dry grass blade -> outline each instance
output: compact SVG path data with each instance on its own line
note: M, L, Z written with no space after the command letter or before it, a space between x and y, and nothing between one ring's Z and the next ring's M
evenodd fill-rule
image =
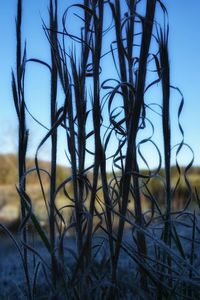
M20 183L22 177L26 171L26 156L28 137L28 131L26 127L25 105L24 92L24 80L25 72L26 50L26 45L22 55L22 39L21 35L22 13L22 0L17 0L17 7L16 30L16 73L12 72L12 84L13 98L18 119L18 165L19 187ZM31 292L29 275L28 264L27 251L25 247L23 252L27 278L28 297L31 299ZM21 211L22 219L26 219L26 211L22 203L23 200L21 198ZM22 233L24 243L27 243L27 235L26 226L24 226ZM24 180L22 188L24 191L26 188L26 183Z

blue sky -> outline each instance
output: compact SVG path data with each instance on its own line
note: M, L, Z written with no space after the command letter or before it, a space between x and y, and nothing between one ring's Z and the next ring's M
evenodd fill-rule
M171 74L172 84L179 87L184 95L185 100L185 104L181 118L182 125L185 133L185 141L193 148L195 155L195 164L200 166L200 139L199 135L200 119L200 32L200 20L199 16L200 8L200 0L169 0L164 2L168 10L169 15L170 33L170 52ZM12 152L17 150L17 124L16 115L12 101L11 84L11 68L15 68L15 28L16 0L9 0L5 1L0 1L0 10L1 14L0 23L1 44L0 49L0 122L0 152ZM27 43L27 54L28 58L34 57L48 61L49 55L49 46L42 29L41 17L48 22L48 15L47 10L48 4L48 0L36 0L34 1L24 0L23 36ZM48 126L49 122L49 84L50 78L47 70L39 65L33 64L27 65L26 80L26 96L27 104L32 113L41 121ZM31 118L28 118L28 125L30 129L29 156L33 156L38 143L45 132L38 127ZM180 140L180 136L177 130L177 109L180 98L177 94L173 93L171 109L172 111L172 143L175 144ZM64 136L61 132L59 142L59 153L58 158L60 163L65 163L64 148ZM191 156L187 149L183 150L180 160L181 164L185 164L189 161ZM144 150L151 165L155 164L154 158L151 154L151 148L145 148ZM60 13L67 7L65 6L77 1L69 1L59 0L60 8ZM41 152L41 158L48 159L49 155L49 144ZM159 133L155 133L155 141L162 149L162 137ZM59 101L62 102L62 94L60 92ZM110 62L106 59L105 65ZM74 24L72 20L72 29Z

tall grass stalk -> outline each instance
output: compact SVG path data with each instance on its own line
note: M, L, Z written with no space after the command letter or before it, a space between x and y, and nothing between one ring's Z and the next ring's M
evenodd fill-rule
M87 63L87 51L85 51L85 55L83 58L82 63L84 67L83 69L77 67L75 57L72 49L68 65L66 54L64 35L68 36L65 24L67 12L63 15L63 29L62 36L63 34L62 46L59 40L56 41L56 45L54 48L54 55L60 80L65 97L64 106L64 113L63 111L64 118L63 127L65 128L67 141L67 146L69 150L69 159L71 166L73 193L73 203L72 205L75 209L75 224L76 230L77 252L80 257L83 251L83 229L82 231L84 210L83 206L84 192L84 178L83 174L79 176L79 171L84 171L85 155L85 120L86 116L85 109L86 109L85 102L85 85L84 78L85 66ZM80 260L80 268L83 272L83 260ZM71 66L72 78L69 74L69 64ZM78 134L76 131L76 120L78 124ZM75 97L75 106L74 108L73 96ZM74 111L78 113L74 116ZM54 35L57 32L53 31Z
M51 129L57 120L57 88L58 74L55 53L54 55L55 50L54 50L57 45L57 32L58 28L57 19L57 0L49 0L49 18L50 16L49 22L50 34L51 56L51 86L50 105ZM57 128L51 133L51 167L50 176L51 174L50 181L50 212L49 216L50 236L51 249L52 253L51 255L52 265L52 278L55 285L58 276L57 263L55 255L55 202L56 180L57 158Z
M133 77L130 73L132 61L131 61L129 56L129 72L126 71L125 57L123 62L121 58L125 55L121 53L124 48L121 41L122 39L119 29L120 25L119 20L115 25L117 36L117 45L121 71L121 80L125 78L127 83L127 72L131 81L132 91L128 94L125 90L125 96L124 94L125 101L124 105L125 111L129 113L127 125L127 149L125 163L125 168L122 180L122 205L121 212L122 216L119 221L118 234L115 251L115 267L116 269L122 240L125 221L124 218L126 214L127 210L130 189L131 179L133 178L135 211L136 217L136 223L142 227L144 224L141 203L138 174L139 174L139 170L137 161L136 144L136 140L141 113L144 106L144 96L147 68L147 61L149 53L150 44L152 37L152 32L156 5L156 1L147 1L145 18L142 21L142 37L140 50L139 65L137 73L136 82L133 82ZM137 243L139 252L146 257L147 254L147 248L144 234L138 232L137 237ZM133 39L134 35L133 28L128 27L127 32L133 36L128 35L128 43L129 55L132 48ZM115 17L118 15L120 19L120 2L116 0L115 3L115 8L112 4L112 10ZM147 282L146 278L141 269L141 285L147 290ZM129 7L131 10L129 13L131 20L134 15L134 10L135 8L134 3L129 3ZM128 109L126 103L130 103ZM129 21L128 26L132 25Z
M22 51L22 38L21 34L22 18L22 0L18 0L17 3L16 33L16 72L12 71L12 87L14 104L18 119L18 165L19 189L21 192L26 190L26 180L21 181L26 171L26 157L28 138L28 130L26 126L25 100L24 95L24 78L25 74L26 52L26 45ZM24 264L27 283L28 292L28 296L31 300L31 293L29 272L28 265L28 255L26 245L28 241L27 228L26 224L21 228L22 232L23 252ZM21 211L22 223L26 216L26 210L23 204L23 200L21 196Z
M165 172L166 192L165 197L166 197L165 201L166 205L165 220L163 238L166 244L171 245L171 241L172 237L171 228L171 173L171 137L170 114L170 71L168 49L168 26L164 32L160 31L159 39L159 43L160 65L161 71L162 93L163 96L162 113L163 139L164 139L164 156ZM170 257L164 254L163 260L165 264L167 258L168 265L171 266L171 261ZM170 286L173 283L169 282Z

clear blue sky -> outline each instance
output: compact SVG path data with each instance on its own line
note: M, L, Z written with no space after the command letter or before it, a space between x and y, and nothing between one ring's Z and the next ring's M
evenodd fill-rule
M199 134L200 122L200 19L199 15L200 11L200 0L169 0L164 2L168 10L169 15L170 33L170 55L172 84L179 87L184 95L185 99L185 104L181 119L185 134L185 140L193 149L195 153L195 164L200 166L200 138ZM12 152L16 150L17 138L17 126L16 115L12 101L11 84L11 68L15 66L15 28L16 0L9 0L5 1L0 1L0 33L1 37L0 54L0 146L0 152ZM23 36L27 43L27 54L28 58L34 57L48 61L49 57L49 46L42 29L41 21L41 17L48 22L48 16L47 9L49 0L24 0ZM28 107L37 118L48 126L49 122L49 84L50 78L47 70L39 65L31 64L27 66L26 87L26 98ZM34 155L36 146L45 132L40 129L29 117L28 120L28 125L30 129L29 155ZM180 136L177 130L177 107L180 97L176 94L172 94L172 142L174 144L180 140ZM63 141L63 133L59 142L59 162L64 163L64 148L61 146ZM69 4L78 1L70 1L58 0L60 7L60 12L64 10ZM183 166L191 157L187 151L183 151L180 159ZM48 145L41 151L41 158L48 159L49 151ZM154 165L154 158L151 154L151 151L145 148L150 164ZM155 140L158 145L162 147L162 138L159 133L155 135ZM62 103L62 93L60 93L60 100Z

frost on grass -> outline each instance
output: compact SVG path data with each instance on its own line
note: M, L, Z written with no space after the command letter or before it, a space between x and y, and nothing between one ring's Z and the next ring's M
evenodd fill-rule
M192 298L189 296L185 299L199 299L200 273L199 274L200 260L199 246L200 242L200 218L190 213L172 218L172 228L175 227L174 236L171 247L165 245L161 240L163 228L163 223L161 219L156 219L145 231L148 247L148 256L143 262L139 261L139 256L137 246L135 242L135 234L139 228L135 229L135 233L128 228L124 233L123 240L118 269L118 279L119 299L145 299L144 291L136 289L139 285L138 276L141 262L143 266L159 279L165 274L164 284L169 285L169 280L173 280L173 286L176 286L177 299L182 299L182 295L185 289L191 286L192 292ZM26 283L20 256L17 252L12 242L1 234L0 261L0 268L1 272L0 279L0 299L27 299L26 292ZM38 262L46 262L45 273L41 267L38 275L35 292L38 298L43 296L47 297L51 294L49 282L50 282L50 273L48 269L50 262L49 255L40 242L36 241L33 248L38 252L42 260L31 252L29 252L29 273L33 281L34 269ZM109 263L108 242L106 236L102 235L96 235L93 241L93 245L95 250L97 245L101 245L98 251L94 250L92 272L99 274L96 280L96 284L110 286ZM65 270L70 275L76 264L75 254L75 239L72 237L66 237L64 244L64 258ZM167 253L171 260L171 267L167 268L167 264L163 263L163 255ZM150 290L149 297L152 296L155 300L154 288L150 279L149 284ZM97 295L94 293L94 299L98 299ZM58 299L62 299L62 292L59 297Z

